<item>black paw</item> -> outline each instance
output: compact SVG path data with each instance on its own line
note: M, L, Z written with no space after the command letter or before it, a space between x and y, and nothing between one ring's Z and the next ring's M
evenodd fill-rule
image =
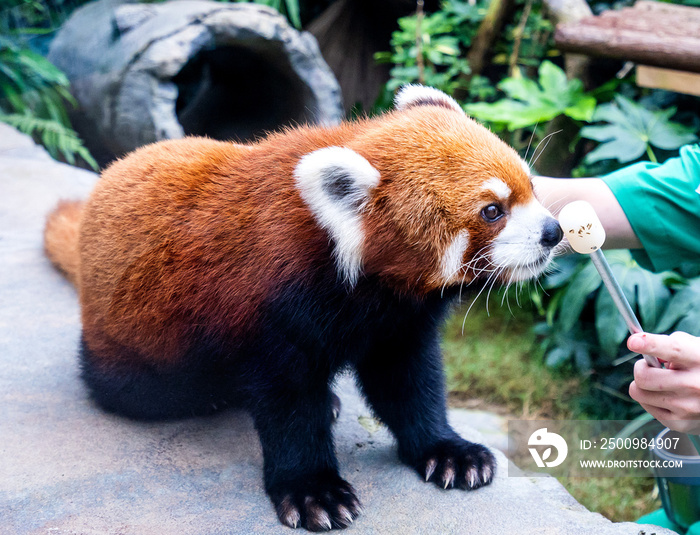
M496 469L495 456L484 446L459 439L441 441L426 451L417 463L412 463L422 477L427 481L431 481L443 489L459 488L467 490L473 490L489 484L493 479Z
M311 531L325 531L349 526L361 512L361 505L351 485L336 475L325 475L309 478L303 478L291 483L280 485L269 493L281 523L293 528L302 527Z

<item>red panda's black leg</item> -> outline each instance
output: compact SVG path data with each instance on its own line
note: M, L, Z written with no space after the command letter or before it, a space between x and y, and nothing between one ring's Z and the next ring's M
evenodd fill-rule
M417 470L422 478L444 488L460 488L472 490L490 483L495 473L496 463L493 454L484 446L464 440L451 427L447 421L442 362L437 331L428 334L424 331L417 334L397 337L381 345L356 366L360 384L375 413L389 428L397 439L399 456L402 461Z
M297 389L288 382L281 381L273 387L268 381L269 389L257 390L255 404L251 408L262 446L264 459L264 481L266 490L272 501L281 522L291 527L303 527L312 531L320 531L347 527L360 513L360 504L351 485L340 477L332 439L331 427L333 416L332 406L334 394L327 388L327 383L320 383L316 388L311 382Z

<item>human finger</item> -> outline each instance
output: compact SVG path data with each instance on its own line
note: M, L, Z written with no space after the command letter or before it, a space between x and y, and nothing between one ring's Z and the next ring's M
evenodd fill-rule
M678 331L668 335L662 335L647 333L638 333L629 337L627 344L629 349L635 352L652 355L665 361L673 363L675 368L683 368L700 367L700 339L687 333Z
M663 392L673 392L677 390L679 378L677 372L681 372L684 370L672 370L664 368L655 368L648 365L644 359L640 359L635 363L633 371L635 381L640 388L646 391Z

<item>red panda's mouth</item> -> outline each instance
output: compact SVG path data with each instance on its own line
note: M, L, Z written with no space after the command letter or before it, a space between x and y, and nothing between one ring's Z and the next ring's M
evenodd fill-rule
M515 266L508 266L503 272L502 279L505 283L523 281L537 278L545 271L551 260L551 254L547 254L533 262L513 265Z

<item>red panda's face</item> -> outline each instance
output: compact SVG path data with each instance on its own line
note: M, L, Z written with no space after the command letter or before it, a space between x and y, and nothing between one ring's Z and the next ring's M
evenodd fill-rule
M528 167L516 153L486 129L464 115L457 103L439 91L410 85L397 96L397 111L378 120L369 122L347 146L320 149L302 158L295 172L300 191L321 226L328 230L335 244L336 263L342 275L352 284L362 272L383 276L400 287L425 291L471 282L475 278L496 279L506 284L538 276L545 268L562 236L558 223L534 197Z

